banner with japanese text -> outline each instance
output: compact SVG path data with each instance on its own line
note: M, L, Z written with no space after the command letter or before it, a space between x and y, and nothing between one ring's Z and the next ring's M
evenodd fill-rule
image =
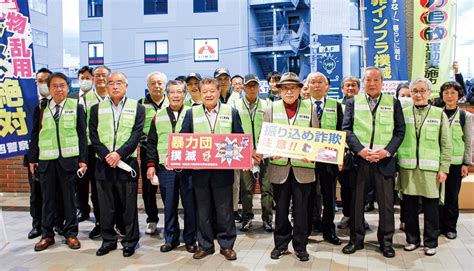
M245 134L177 134L169 134L167 164L168 168L179 169L252 169L252 136Z
M367 66L373 66L378 68L382 71L384 79L388 83L391 81L408 81L408 68L406 44L405 9L405 0L364 0L365 14L365 30L366 40L365 44L366 60ZM389 86L385 86L387 93L394 94L394 89Z
M442 84L450 79L450 72L452 59L454 30L453 23L454 19L453 0L440 0L436 1L424 0L414 0L413 47L412 80L418 77L427 78L433 84L432 91L433 97L437 97Z
M330 89L328 93L329 96L336 99L342 98L342 93L340 89L343 76L343 65L342 42L342 35L340 34L338 35L318 35L317 41L320 45L317 49L317 70L323 74L330 79Z
M28 142L32 125L33 111L37 103L37 91L34 79L34 64L31 25L29 17L28 1L4 0L0 2L0 115L0 158L8 157L25 154L28 148Z
M342 165L344 156L344 149L346 138L346 133L341 131L330 130L315 128L294 126L264 122L262 128L257 148L257 153L267 156L276 156L300 159L307 158L307 160Z

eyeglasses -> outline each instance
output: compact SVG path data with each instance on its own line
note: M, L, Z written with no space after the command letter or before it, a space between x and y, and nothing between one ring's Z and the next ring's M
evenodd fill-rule
M120 81L115 82L111 81L109 81L108 84L108 86L113 86L122 87L124 84L124 82Z
M67 84L60 84L58 85L50 85L50 88L53 89L65 89L67 86Z
M184 93L184 91L169 91L168 94L171 95L183 95Z
M418 89L414 89L411 91L412 95L414 95L418 94L422 95L426 94L428 91L426 89L416 90Z

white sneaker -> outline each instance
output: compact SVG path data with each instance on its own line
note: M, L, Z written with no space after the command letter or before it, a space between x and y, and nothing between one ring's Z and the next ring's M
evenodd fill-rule
M349 219L351 218L344 216L343 216L340 221L337 227L340 229L344 229L349 227Z
M407 244L404 248L405 251L412 251L416 249L421 245L419 244Z
M425 247L424 251L425 255L430 256L432 256L436 254L437 250L436 248L431 248Z
M152 223L147 223L147 225L145 231L146 234L150 234L150 235L155 233L156 232L157 224L158 223L150 222Z

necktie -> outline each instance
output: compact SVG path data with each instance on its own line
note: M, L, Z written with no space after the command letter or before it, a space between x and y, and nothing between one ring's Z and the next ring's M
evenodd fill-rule
M377 103L377 99L375 97L374 99L370 99L370 109L373 111Z
M317 114L318 120L321 120L321 118L323 111L322 106L321 108L322 101L315 101L316 105Z
M56 110L53 116L54 119L56 123L58 123L60 115L60 105L58 104L55 105L55 110Z

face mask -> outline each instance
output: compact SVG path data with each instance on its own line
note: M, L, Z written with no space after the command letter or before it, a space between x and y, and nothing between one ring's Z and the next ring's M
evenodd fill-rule
M402 108L410 107L413 106L413 101L411 97L399 97L399 100L401 104Z
M92 87L92 80L82 80L80 83L80 89L84 92L88 92Z
M49 95L49 90L47 84L43 84L45 83L41 84L37 84L39 85L37 87L39 92L42 97L48 97Z

